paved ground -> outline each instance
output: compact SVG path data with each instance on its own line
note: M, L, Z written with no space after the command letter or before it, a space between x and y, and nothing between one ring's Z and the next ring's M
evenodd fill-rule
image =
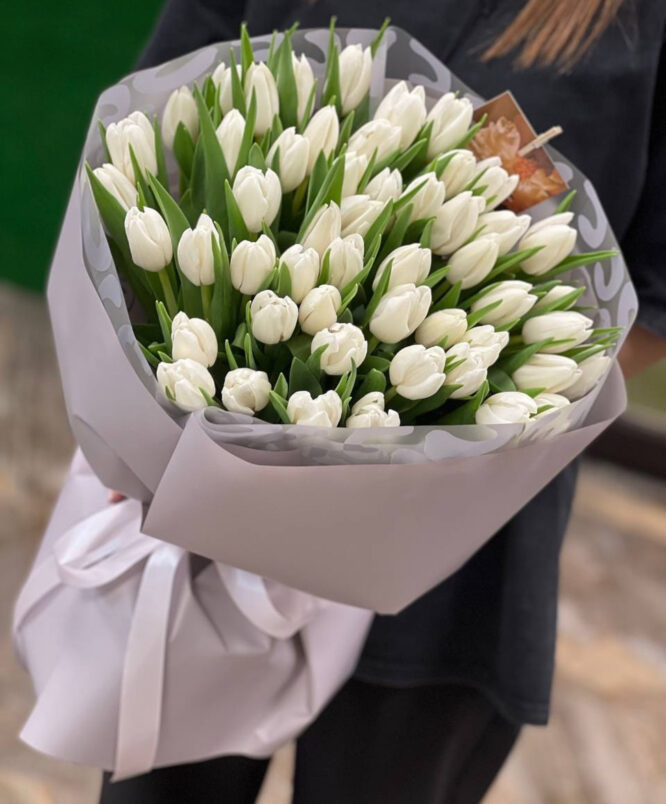
M657 804L666 800L666 600L666 506L662 484L603 465L587 462L583 471L573 518L563 555L557 671L552 721L548 729L528 729L488 797L487 804ZM9 608L34 551L63 474L72 446L65 419L43 301L0 285L0 475L0 801L4 804L94 804L99 781L97 772L57 763L33 753L18 743L15 736L32 703L28 679L14 662L8 632ZM290 749L285 749L274 769L260 804L286 804L289 800Z

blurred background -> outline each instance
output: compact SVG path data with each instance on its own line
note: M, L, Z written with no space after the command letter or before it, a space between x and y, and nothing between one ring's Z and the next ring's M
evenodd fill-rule
M4 22L14 35L5 37L0 64L6 85L0 110L3 135L0 157L4 187L0 225L0 399L0 803L5 804L94 804L99 783L97 772L52 761L23 747L16 737L32 703L29 679L14 660L9 631L13 600L30 563L73 450L62 399L43 293L50 258L95 100L104 88L130 72L159 12L162 0L117 0L111 5L72 0L66 7L26 0L3 10ZM666 432L666 363L662 363L630 382L630 409L586 457L563 555L557 666L551 722L547 729L528 728L486 800L491 804L655 804L666 801L666 543L665 462ZM262 804L284 804L288 801L290 750L284 750L262 794Z

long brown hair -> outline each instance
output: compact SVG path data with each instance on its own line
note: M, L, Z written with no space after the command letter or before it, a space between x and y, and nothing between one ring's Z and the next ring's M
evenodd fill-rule
M484 61L507 55L520 47L514 63L517 68L529 68L535 66L557 66L561 72L568 72L600 37L615 19L624 0L527 0L525 6L503 33L481 56Z

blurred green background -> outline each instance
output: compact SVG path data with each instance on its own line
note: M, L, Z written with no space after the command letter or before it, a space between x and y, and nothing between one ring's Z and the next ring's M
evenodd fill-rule
M3 184L0 230L3 259L0 263L0 279L8 279L35 290L43 289L53 248L94 104L101 91L132 70L159 13L164 0L116 0L112 3L76 0L63 4L38 0L24 0L20 3L3 5L3 44L0 63L4 89L0 106L0 129L2 133L0 168Z

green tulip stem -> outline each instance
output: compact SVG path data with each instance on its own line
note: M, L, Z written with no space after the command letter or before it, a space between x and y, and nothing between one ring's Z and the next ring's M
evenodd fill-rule
M200 289L201 293L203 316L205 320L210 321L211 300L212 298L213 285L204 285L202 284Z
M388 390L385 394L385 402L387 403L394 398L397 394L397 389L396 387L392 387L388 389Z
M178 312L178 306L168 274L165 268L158 272L158 276L161 284L167 309L172 319Z

